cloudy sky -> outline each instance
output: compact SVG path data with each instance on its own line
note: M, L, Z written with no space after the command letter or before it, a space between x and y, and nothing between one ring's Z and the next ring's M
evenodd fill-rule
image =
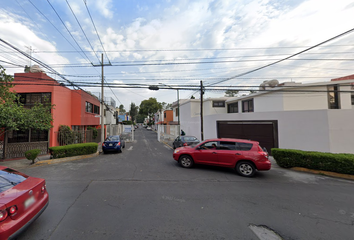
M354 56L354 31L293 58L255 72L236 78L232 78L289 56L347 31L353 28L354 4L352 0L234 0L48 0L1 0L0 11L0 39L6 42L46 64L69 80L89 91L98 93L101 89L84 86L84 84L100 83L101 67L93 67L100 64L102 52L104 56L104 63L112 65L104 67L104 76L108 84L138 84L168 86L197 85L202 81L204 85L241 86L257 86L265 80L277 79L281 82L290 81L307 83L328 81L333 78L354 74L353 64ZM131 102L139 105L142 100L154 97L160 102L171 103L176 100L176 90L166 90L152 91L145 88L105 88L105 95L113 98L118 104L123 104L128 111ZM8 74L22 72L25 65L35 64L29 59L15 51L3 42L0 42L0 64L5 67ZM180 90L180 98L199 97L199 93L192 91ZM223 91L207 91L204 97L215 97L224 95ZM47 74L59 80L63 79L46 69Z

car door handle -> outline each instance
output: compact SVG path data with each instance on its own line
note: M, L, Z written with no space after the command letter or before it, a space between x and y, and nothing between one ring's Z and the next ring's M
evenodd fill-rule
M242 155L240 153L236 153L235 155Z
M213 154L217 154L217 152L212 152Z

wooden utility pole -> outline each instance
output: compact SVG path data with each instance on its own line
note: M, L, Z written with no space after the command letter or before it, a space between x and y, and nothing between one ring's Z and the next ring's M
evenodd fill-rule
M204 141L203 124L203 84L201 80L200 82L200 109L201 125L201 141Z

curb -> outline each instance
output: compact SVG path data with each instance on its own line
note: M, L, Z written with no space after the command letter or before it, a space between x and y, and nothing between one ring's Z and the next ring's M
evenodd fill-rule
M340 178L349 180L353 180L354 182L354 175L347 174L343 174L332 172L320 170L316 170L299 167L294 167L289 169L291 169L291 170L303 172L311 173L315 174L328 176L331 177Z
M59 163L72 161L79 160L87 158L95 157L99 155L99 152L95 152L97 153L86 155L76 156L64 158L53 159L49 160L45 160L37 162L31 166L30 167L30 168L40 166L46 165Z
M167 146L172 149L174 149L167 143L162 141L161 143L165 144Z

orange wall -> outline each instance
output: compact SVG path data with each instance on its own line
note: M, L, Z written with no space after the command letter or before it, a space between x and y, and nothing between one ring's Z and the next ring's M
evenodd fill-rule
M95 105L100 107L100 103L98 99L85 92L81 90L72 90L72 100L73 104L72 111L72 125L99 125L99 122L100 118L96 117L94 117L98 114L91 113L87 113L86 110L86 102L89 102Z

